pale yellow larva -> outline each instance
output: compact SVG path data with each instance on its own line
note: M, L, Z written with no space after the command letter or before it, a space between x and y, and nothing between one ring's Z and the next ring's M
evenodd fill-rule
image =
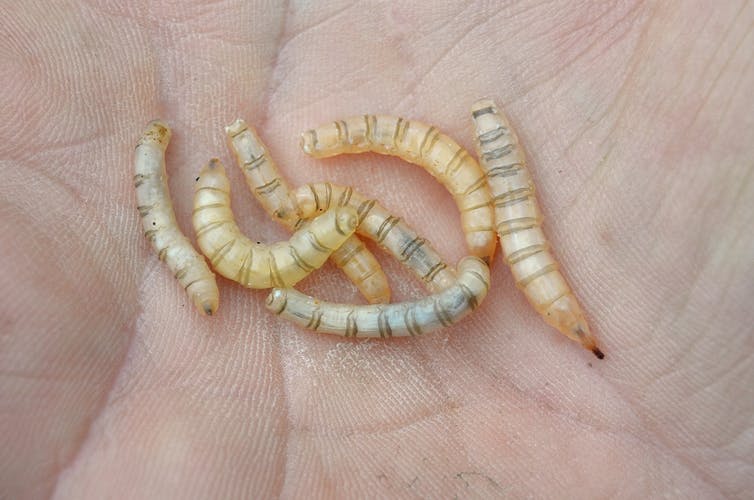
M341 186L330 183L316 183L302 186L295 190L292 194L297 203L303 217L309 218L337 206L349 206L357 210L359 218L358 233L375 241L406 266L424 283L431 292L437 292L450 287L457 281L454 270L446 264L434 249L429 241L421 237L400 218L392 215L375 200L366 198L351 187Z
M165 164L165 151L170 140L171 132L167 125L158 119L148 124L136 146L134 163L135 167L134 181L137 205L145 235L158 255L168 266L190 297L195 306L204 314L211 315L217 311L219 304L219 294L215 278L204 259L193 247L188 239L180 230L177 224L167 183L167 176Z
M234 153L239 167L243 173L249 188L253 194L271 216L291 230L298 229L303 223L294 200L290 196L291 189L281 174L255 130L242 119L238 119L225 128L231 149ZM390 290L386 276L376 258L364 245L359 238L354 235L346 240L340 247L333 252L331 259L348 277L370 303L386 303L390 301Z
M348 207L339 208L326 212L295 232L288 241L267 245L254 242L240 232L230 207L229 182L220 160L213 159L201 171L195 185L193 223L199 247L219 274L249 288L290 287L324 264L330 254L354 233L358 219L356 211Z
M472 105L472 116L480 162L487 174L495 208L495 221L503 253L519 288L523 290L528 300L543 317L546 322L602 359L604 355L597 346L578 301L559 270L559 266L550 252L550 247L541 227L543 217L535 196L535 188L530 174L526 166L525 155L509 122L492 100L483 99Z
M301 148L308 154L317 158L329 157L345 153L373 152L396 156L423 167L449 190L461 212L462 226L470 253L490 263L493 256L496 244L491 196L484 173L471 155L455 141L435 127L416 121L384 115L364 115L344 119L304 132L301 138Z
M485 297L489 288L489 267L477 257L466 257L458 264L458 279L455 284L445 290L416 301L381 305L355 305L324 302L292 289L275 288L267 298L266 305L269 310L294 323L310 330L349 337L374 337L415 336L451 325L478 307Z

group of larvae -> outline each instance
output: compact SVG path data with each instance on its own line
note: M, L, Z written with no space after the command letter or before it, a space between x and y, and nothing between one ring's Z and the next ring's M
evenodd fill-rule
M238 228L230 203L230 185L223 164L215 158L200 170L195 182L192 222L201 255L177 226L167 183L165 153L172 132L160 119L149 123L136 146L134 184L144 232L160 259L165 262L201 312L213 316L220 303L214 271L248 288L271 289L265 306L280 317L313 331L351 337L413 336L451 325L479 307L489 290L491 265L498 240L517 285L546 322L602 359L603 355L591 333L577 299L561 273L542 229L542 217L523 150L508 120L492 100L483 99L472 105L471 118L479 161L444 132L418 121L383 115L365 115L343 119L304 132L301 137L302 151L315 158L370 152L395 156L425 169L450 192L461 214L461 222L469 255L461 259L455 267L447 264L427 239L375 201L349 187L326 182L307 184L293 190L279 171L255 130L240 118L226 128L227 140L251 192L272 218L293 232L289 240L268 245L249 238ZM292 286L325 263L330 258L364 296L369 305L340 304L323 301L295 290ZM419 278L430 294L423 299L392 304L386 274L360 238L371 239Z

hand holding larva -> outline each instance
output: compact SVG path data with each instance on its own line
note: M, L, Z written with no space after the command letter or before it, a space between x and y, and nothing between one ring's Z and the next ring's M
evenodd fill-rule
M446 187L452 195L461 213L461 222L469 252L490 263L496 247L496 236L494 230L494 216L491 204L491 197L485 174L470 154L450 137L442 133L436 128L417 121L411 121L401 118L379 115L365 115L345 119L304 132L301 137L301 146L304 152L316 158L330 157L344 153L376 152L382 154L397 156L406 161L421 166Z
M148 124L137 145L135 152L135 175L134 180L138 210L141 217L145 235L160 258L165 262L191 298L195 306L204 314L211 315L215 313L219 304L219 294L214 274L210 270L204 259L193 247L190 242L180 230L177 224L168 188L165 164L165 152L171 136L170 129L162 121L156 120Z
M508 120L491 100L483 99L472 105L472 118L475 129L475 136L480 162L487 174L495 208L495 221L503 253L518 285L534 308L542 315L546 322L602 359L604 355L598 347L576 298L559 270L559 266L550 252L548 242L541 228L542 216L535 195L535 188L530 174L526 166L525 155Z
M316 218L308 225L295 232L288 241L267 245L253 242L239 230L230 206L229 183L224 168L218 159L213 159L201 171L195 185L193 223L199 247L219 274L248 288L290 287L321 266L340 245L354 233L358 219L356 211L348 207L338 208L327 212Z
M449 326L467 315L479 306L486 296L489 288L489 267L477 257L466 257L458 264L458 281L448 289L416 301L381 305L355 305L324 302L292 289L274 289L267 298L266 307L274 313L305 328L319 332L351 337L376 337L415 336Z
M229 145L236 158L238 166L243 173L250 191L271 216L292 230L300 228L304 222L299 216L298 208L291 194L291 189L281 174L255 130L239 118L225 129L229 141ZM370 303L386 303L390 301L390 289L385 275L379 263L374 256L354 234L332 253L331 259L348 277Z

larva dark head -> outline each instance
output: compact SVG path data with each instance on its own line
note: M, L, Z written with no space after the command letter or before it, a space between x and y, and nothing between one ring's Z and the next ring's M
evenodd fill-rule
M192 295L195 306L206 316L212 316L217 312L219 305L219 301L217 287L214 279L210 280L199 280L187 290Z
M217 158L213 158L201 169L194 185L195 192L205 187L210 187L225 191L229 191L230 187L228 178L224 167L221 161Z

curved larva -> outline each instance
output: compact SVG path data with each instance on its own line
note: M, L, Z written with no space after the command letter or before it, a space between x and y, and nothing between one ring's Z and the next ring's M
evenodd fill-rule
M458 281L446 290L417 301L382 305L354 305L323 302L292 289L273 289L266 301L266 307L276 314L310 330L350 337L374 337L415 336L453 324L475 309L485 299L489 286L489 267L477 257L466 257L458 264Z
M290 287L324 264L333 251L354 233L358 218L355 210L348 207L331 210L314 219L307 226L296 231L288 241L267 245L253 242L240 232L230 207L229 182L223 166L216 158L202 169L195 185L193 223L199 247L219 274L250 288Z
M517 283L535 309L542 315L546 322L602 359L603 355L590 331L578 301L559 270L559 266L550 252L549 244L541 228L543 218L535 196L535 188L530 174L526 166L525 155L509 122L492 100L484 99L472 105L472 119L474 123L477 147L481 164L487 174L495 208L496 228L501 241L502 251Z
M165 151L172 135L168 126L158 119L149 123L137 144L135 152L135 175L134 180L138 210L140 214L145 235L158 255L168 266L190 297L195 306L206 315L212 315L217 311L219 304L219 294L214 274L210 270L204 259L193 247L188 239L180 230L177 224L167 184L167 177L165 165Z
M303 217L307 218L315 216L335 206L349 206L357 210L359 218L358 233L375 241L411 270L427 287L432 292L437 292L448 288L456 282L456 276L454 270L446 264L428 241L421 237L400 218L392 215L375 200L366 198L352 188L329 183L315 183L301 186L292 193Z
M243 173L247 184L252 193L271 216L291 230L301 227L303 220L299 216L298 209L291 195L291 189L281 174L255 130L240 119L225 128L231 150L234 152L239 167ZM354 235L346 240L331 256L332 261L341 268L350 280L370 303L386 303L390 301L390 290L385 273L374 256L364 245L359 238Z
M304 132L301 137L301 146L305 153L317 158L329 157L345 153L373 152L396 156L422 167L441 182L452 194L461 213L461 220L467 244L471 254L479 257L489 263L492 259L496 244L491 196L484 173L471 155L450 137L442 133L435 127L416 121L384 115L365 115L345 119Z

